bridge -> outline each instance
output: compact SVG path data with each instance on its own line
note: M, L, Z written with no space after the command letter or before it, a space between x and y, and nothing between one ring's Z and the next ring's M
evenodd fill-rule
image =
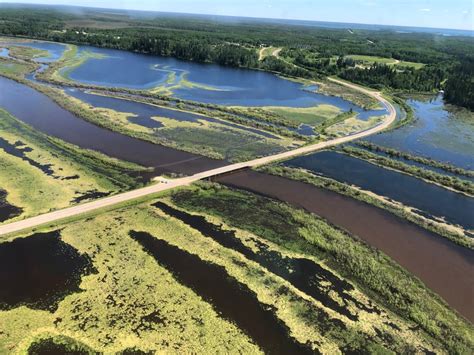
M310 153L371 135L379 132L389 127L396 120L396 112L394 106L383 97L381 93L369 90L337 79L329 78L329 80L362 92L378 100L387 110L388 114L382 123L367 130L346 136L337 138L327 141L305 146L273 155L259 158L249 161L232 164L198 173L191 176L175 179L170 179L156 178L158 182L153 185L118 194L71 207L47 213L37 216L6 224L0 226L0 235L6 235L28 229L55 224L63 220L73 218L105 208L112 208L117 205L169 190L179 187L187 186L197 181L214 177L219 175L231 173L243 169L256 167Z

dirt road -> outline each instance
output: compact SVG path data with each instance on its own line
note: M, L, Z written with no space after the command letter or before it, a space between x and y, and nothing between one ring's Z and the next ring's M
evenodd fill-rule
M96 210L139 198L178 187L188 185L196 181L245 168L259 166L305 154L354 140L374 134L388 127L396 118L396 111L392 104L389 102L378 92L371 91L364 88L335 79L329 77L329 80L360 91L375 98L387 108L388 114L385 120L380 124L367 130L354 134L315 144L302 147L289 151L245 162L233 164L195 174L191 176L172 180L162 180L154 185L119 194L68 208L44 214L34 217L0 226L0 235L4 235L39 226L54 223L60 220L73 217Z

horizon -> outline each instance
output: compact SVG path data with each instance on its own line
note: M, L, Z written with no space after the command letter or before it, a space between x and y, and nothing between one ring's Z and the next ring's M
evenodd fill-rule
M215 16L268 20L287 21L297 21L321 23L339 23L359 25L374 26L403 27L449 30L474 32L473 14L472 7L467 5L471 1L459 0L455 0L456 7L462 4L468 10L462 10L463 15L469 19L465 22L470 25L467 27L461 25L457 27L443 25L438 22L434 25L426 22L414 24L404 23L387 23L384 21L363 21L351 20L348 18L343 19L329 18L313 18L291 17L290 12L283 12L290 15L280 17L272 16L275 12L270 11L268 16L263 15L257 11L253 16L242 14L238 11L235 13L229 13L229 9L225 5L220 7L220 11L212 12L205 12L209 9L209 3L214 0L201 0L201 3L208 4L199 11L187 11L190 0L180 0L184 5L181 10L177 8L176 1L165 0L158 6L150 3L150 0L143 0L138 2L126 0L118 2L122 5L117 8L117 1L107 0L77 0L72 5L70 1L60 0L36 0L17 1L13 2L0 0L0 4L28 6L57 6L85 8L109 10L132 11L181 14L186 15ZM377 4L377 0L360 0L358 3L373 7ZM281 3L285 0L267 0L262 3L271 9L274 3ZM432 0L430 1L414 1L411 3L417 3L430 4L438 3L438 0ZM432 11L429 7L419 8L419 11L428 14ZM250 0L240 0L240 3L245 4ZM383 2L391 3L384 0L378 0L379 5ZM285 8L280 6L277 11L284 11ZM308 3L308 0L295 0L304 3ZM338 5L348 0L339 0ZM172 7L169 6L171 1L173 3ZM320 6L323 4L318 4L315 6ZM263 4L259 4L255 6L260 6ZM115 6L110 3L114 2ZM454 6L451 4L450 9Z

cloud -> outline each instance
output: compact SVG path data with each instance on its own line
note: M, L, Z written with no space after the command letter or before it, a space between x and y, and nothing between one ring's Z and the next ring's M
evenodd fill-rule
M421 8L423 9L419 9L419 11L424 12L431 12L431 9L429 8Z

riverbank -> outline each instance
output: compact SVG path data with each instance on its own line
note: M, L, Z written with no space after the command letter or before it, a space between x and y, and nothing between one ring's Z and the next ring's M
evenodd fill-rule
M400 218L394 216L388 212L327 190L323 190L309 184L247 170L215 179L220 183L280 200L304 209L321 217L365 241L370 245L382 251L419 278L429 287L440 295L454 308L461 312L466 317L473 320L474 316L470 295L472 280L465 275L473 275L473 267L470 261L473 254L472 250L460 247ZM430 268L425 267L430 264Z

